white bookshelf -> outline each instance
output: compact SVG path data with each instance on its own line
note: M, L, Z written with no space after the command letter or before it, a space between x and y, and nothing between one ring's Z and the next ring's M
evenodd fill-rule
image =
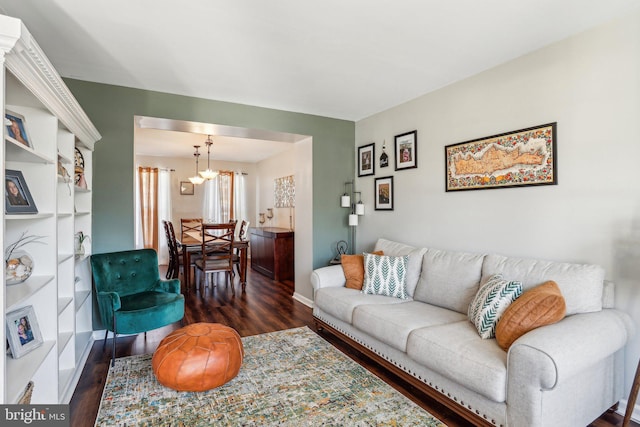
M79 230L91 236L91 190L93 148L100 135L21 21L0 14L0 65L0 95L3 119L7 110L23 116L31 146L25 145L10 136L3 125L3 142L0 157L4 169L18 170L22 173L38 211L34 213L9 214L2 210L3 231L0 241L3 249L18 239L23 232L41 237L42 244L29 244L22 249L30 254L34 261L33 275L26 281L9 287L4 279L0 300L3 320L9 312L28 306L33 306L43 341L42 345L17 359L8 354L0 355L0 404L17 403L29 381L35 384L31 402L37 404L68 403L84 365L92 340L92 313L91 280L88 257L91 253L90 241L86 243L84 256L76 256L74 236ZM85 161L86 189L74 185L75 148L81 151ZM7 339L5 325L0 328L0 343ZM68 171L69 177L58 168L59 162Z

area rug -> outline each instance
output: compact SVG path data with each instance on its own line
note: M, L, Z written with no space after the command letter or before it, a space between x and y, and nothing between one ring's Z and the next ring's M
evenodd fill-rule
M155 379L151 366L152 355L134 356L116 359L115 364L109 371L95 426L271 426L446 426L437 419L332 346L308 328L304 327L243 338L245 353L244 363L237 377L225 385L206 392L178 392L160 385Z

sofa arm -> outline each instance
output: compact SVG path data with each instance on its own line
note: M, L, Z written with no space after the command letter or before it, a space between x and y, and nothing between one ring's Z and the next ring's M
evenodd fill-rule
M96 296L102 321L104 325L106 325L109 330L113 331L113 318L114 312L121 308L121 303L120 296L115 292L97 292L97 296Z
M156 284L152 289L152 290L170 293L181 294L180 283L180 279L171 279L169 280L159 280Z
M330 287L341 287L345 286L346 282L342 267L341 265L332 265L330 266L324 267L314 270L311 275L311 282L314 292L321 288Z
M612 309L606 309L599 312L572 315L555 324L535 329L516 340L510 348L508 355L508 367L509 387L523 385L533 386L545 389L554 389L564 378L568 378L582 371L597 362L613 354L625 345L632 334L634 328L628 314Z

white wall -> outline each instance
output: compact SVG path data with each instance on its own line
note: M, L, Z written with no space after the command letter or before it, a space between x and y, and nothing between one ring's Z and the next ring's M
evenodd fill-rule
M369 250L379 236L421 246L477 252L490 252L516 256L602 264L607 270L609 279L617 281L617 306L631 314L636 323L640 323L640 102L640 14L636 14L568 39L356 123L356 147L375 141L377 158L385 138L391 166L383 169L376 165L376 177L394 175L395 211L375 212L373 208L373 177L356 178L356 188L362 191L367 210L358 227L358 250ZM444 149L446 145L542 124L557 121L557 145L558 185L446 193ZM393 135L418 130L418 168L394 172ZM640 340L633 338L627 350L627 391L630 387L640 352Z
M308 305L312 303L313 294L310 282L310 277L313 266L312 199L312 139L308 138L292 145L292 149L257 163L257 174L259 178L256 197L256 221L251 226L260 226L257 215L261 212L267 213L267 208L273 208L274 218L265 222L264 226L279 227L289 229L290 208L275 208L275 179L287 176L294 175L296 190L296 207L291 212L293 216L292 224L295 231L295 298Z

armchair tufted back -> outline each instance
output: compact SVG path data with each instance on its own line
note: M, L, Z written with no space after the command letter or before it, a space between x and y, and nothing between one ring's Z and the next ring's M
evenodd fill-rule
M121 296L127 296L152 289L159 282L158 258L155 249L140 249L91 255L91 264L93 271L94 282L96 290L100 292L115 292Z

